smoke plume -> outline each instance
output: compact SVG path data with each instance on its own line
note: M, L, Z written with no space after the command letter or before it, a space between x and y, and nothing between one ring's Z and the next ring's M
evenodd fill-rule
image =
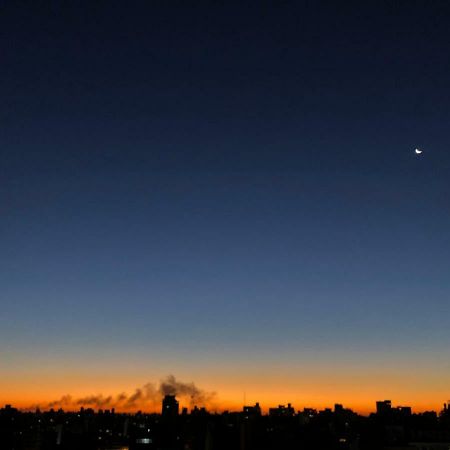
M176 395L182 404L192 406L211 406L216 394L213 392L208 392L198 387L192 382L185 382L179 381L172 375L168 375L157 385L150 382L138 387L130 394L123 392L115 396L111 395L105 396L101 394L97 395L89 395L78 398L75 398L71 395L64 395L59 399L49 402L44 405L36 405L28 409L34 409L38 407L42 409L63 409L74 410L82 407L96 409L114 408L118 410L129 411L135 409L141 409L147 411L152 411L159 410L162 399L165 395Z
M193 382L187 383L177 381L173 375L168 375L165 380L161 381L159 388L160 396L171 395L176 395L183 398L189 398L191 406L198 405L203 405L209 403L212 399L216 393L210 393L198 388Z

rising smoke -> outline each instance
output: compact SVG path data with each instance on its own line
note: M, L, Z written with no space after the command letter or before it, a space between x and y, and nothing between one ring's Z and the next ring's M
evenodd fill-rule
M35 405L28 409L34 409L38 407L42 409L56 408L71 409L78 409L82 407L97 409L112 408L119 410L130 410L134 409L153 410L159 409L162 399L166 395L176 395L184 404L188 404L191 407L196 406L211 406L216 394L213 392L208 392L198 387L192 382L187 382L178 381L174 375L169 375L161 380L158 386L150 382L140 387L136 388L132 394L128 394L123 392L116 396L92 395L76 398L70 395L64 395L60 399L52 401L44 405Z
M201 405L209 403L215 395L214 393L210 393L198 388L194 383L186 383L177 381L173 375L168 375L165 380L161 381L159 388L159 392L161 396L170 395L176 395L183 398L190 398L190 405Z

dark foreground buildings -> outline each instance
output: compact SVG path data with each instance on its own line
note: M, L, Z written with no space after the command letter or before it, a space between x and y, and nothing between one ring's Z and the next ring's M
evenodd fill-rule
M297 412L291 404L271 408L268 415L262 414L259 404L244 407L242 412L226 412L219 414L210 414L203 408L194 408L189 414L185 407L181 413L175 396L167 396L163 399L162 414L119 414L112 410L103 410L82 409L76 412L53 411L28 413L19 411L9 406L0 409L0 450L109 450L113 449L134 450L275 450L313 449L336 450L406 449L441 450L450 448L450 410L446 404L440 414L433 412L413 414L410 407L392 407L390 400L377 402L377 412L365 418L339 404L319 412L309 407Z

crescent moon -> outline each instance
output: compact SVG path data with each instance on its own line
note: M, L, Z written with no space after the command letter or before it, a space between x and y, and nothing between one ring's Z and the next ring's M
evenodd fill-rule
M417 148L415 150L416 155L417 154L421 154L423 151Z

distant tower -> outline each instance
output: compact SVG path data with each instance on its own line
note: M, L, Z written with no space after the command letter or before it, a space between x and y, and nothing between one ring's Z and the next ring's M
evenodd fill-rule
M179 412L179 403L176 399L175 395L166 395L163 400L162 403L162 416L165 417L169 418L178 416Z
M380 415L385 415L390 413L392 409L391 402L390 400L385 400L383 401L378 401L376 402L376 406L377 414Z

